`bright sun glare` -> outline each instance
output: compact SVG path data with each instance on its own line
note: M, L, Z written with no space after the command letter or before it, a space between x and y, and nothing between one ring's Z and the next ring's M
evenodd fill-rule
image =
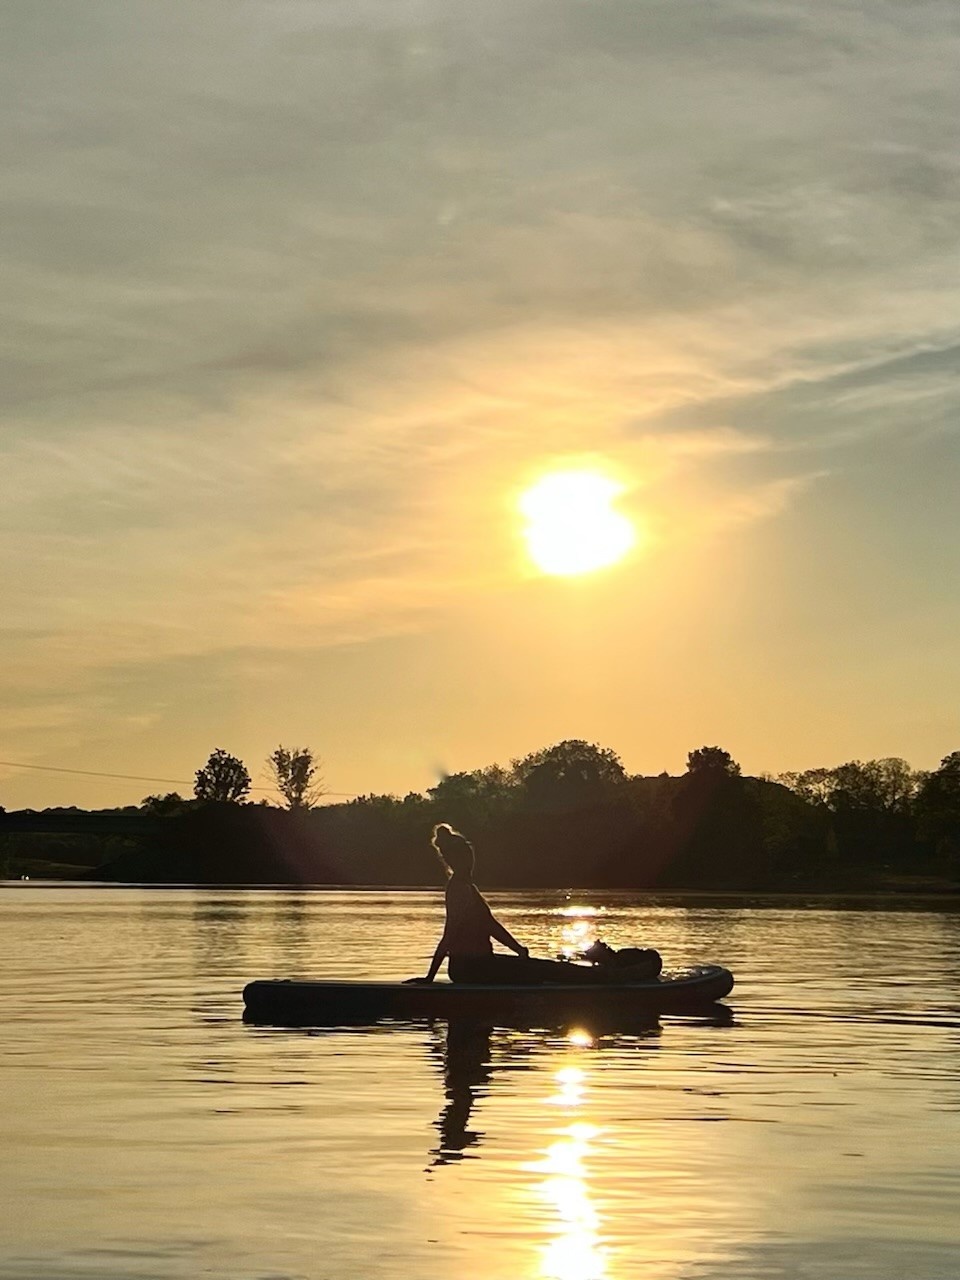
M636 542L636 531L630 520L612 508L612 503L623 491L623 486L607 476L586 470L570 470L547 475L523 494L519 505L526 522L524 532L530 557L543 573L558 576L573 576L612 565L623 558Z

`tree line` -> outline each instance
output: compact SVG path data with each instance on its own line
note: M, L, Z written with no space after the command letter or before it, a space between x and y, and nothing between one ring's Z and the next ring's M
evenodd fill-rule
M319 761L310 748L276 748L268 762L283 807L249 800L251 776L241 760L219 747L196 773L193 798L168 793L115 812L157 817L156 839L124 842L94 874L120 879L416 885L438 879L428 839L433 823L447 820L477 843L481 879L486 885L734 890L839 890L930 883L945 887L960 880L960 751L946 756L936 770L918 773L900 758L883 759L758 778L744 776L738 763L722 748L708 745L690 752L683 775L631 776L614 750L580 740L566 740L510 762L446 775L424 793L362 795L346 803L318 805L323 792Z

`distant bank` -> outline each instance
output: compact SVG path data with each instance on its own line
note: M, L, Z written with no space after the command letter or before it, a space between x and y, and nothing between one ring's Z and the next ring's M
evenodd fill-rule
M913 796L908 803L827 802L775 781L745 777L728 769L624 779L601 787L479 796L463 786L460 794L362 797L349 803L288 810L262 804L180 801L159 812L149 805L94 812L69 809L0 813L0 876L155 884L417 886L439 882L439 872L428 843L433 822L449 821L467 832L478 848L483 884L508 888L582 888L662 891L863 893L947 893L960 890L960 823L933 822Z

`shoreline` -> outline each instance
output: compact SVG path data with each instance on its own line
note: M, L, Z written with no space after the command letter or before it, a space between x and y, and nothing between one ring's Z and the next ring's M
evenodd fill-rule
M533 886L484 886L484 893L509 897L522 894L554 895L562 899L641 900L652 906L727 905L734 908L775 908L781 905L802 905L805 901L817 906L832 902L849 909L895 903L920 909L926 906L949 907L960 911L960 888L913 890L900 889L718 890L695 889L667 890ZM250 883L234 882L131 882L41 878L0 879L0 890L114 890L234 891L246 894L255 893L365 894L380 895L439 893L442 887L436 884L410 885Z

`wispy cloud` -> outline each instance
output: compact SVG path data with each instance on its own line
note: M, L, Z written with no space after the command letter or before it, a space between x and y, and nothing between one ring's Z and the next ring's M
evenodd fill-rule
M72 705L86 722L103 672L218 653L322 647L411 631L512 582L518 571L511 500L542 467L570 457L600 457L627 477L634 511L706 541L775 515L873 441L947 433L954 419L955 212L960 164L943 139L960 106L957 17L937 0L900 4L630 2L462 3L189 6L94 0L68 9L21 5L10 18L0 88L5 173L0 464L0 587L12 631L2 643L5 680L26 699L46 688L51 724Z

